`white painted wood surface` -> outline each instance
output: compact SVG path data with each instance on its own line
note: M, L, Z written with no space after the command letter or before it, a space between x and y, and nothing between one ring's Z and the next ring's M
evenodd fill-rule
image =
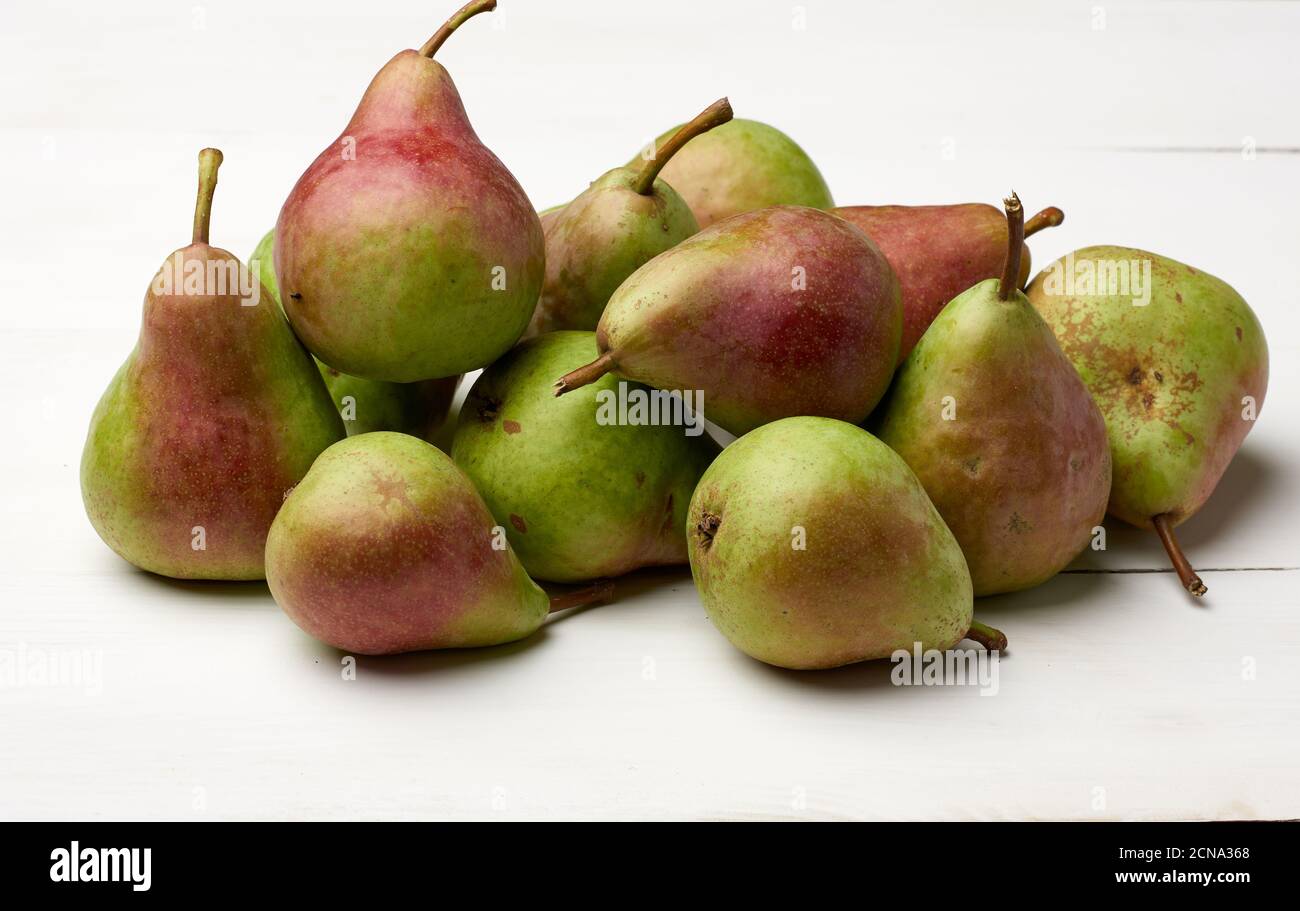
M1190 262L1231 282L1256 308L1270 340L1273 376L1261 419L1212 501L1180 534L1212 592L1203 605L1189 604L1169 572L1083 572L1064 575L1035 591L980 602L979 614L1011 637L994 697L970 688L894 688L881 664L816 674L781 673L744 658L710 627L684 571L641 574L624 583L618 604L552 620L540 636L508 648L361 661L356 682L341 680L338 654L311 641L280 614L263 586L176 584L131 570L101 544L83 516L76 472L90 410L135 338L143 289L160 260L188 237L197 148L217 144L225 153L212 239L245 256L272 222L292 181L346 120L367 80L397 49L420 44L449 10L397 0L366 3L153 3L9 3L0 13L0 72L8 89L0 122L0 372L10 431L0 459L7 485L0 535L0 656L98 655L100 684L47 686L27 677L0 683L0 818L1271 818L1300 816L1295 757L1300 750L1300 528L1296 269L1300 126L1294 112L1300 4L1259 2L1055 3L662 2L653 17L633 3L503 0L499 13L472 23L442 50L479 132L543 207L568 197L663 128L728 93L738 114L781 125L814 155L840 203L996 201L1013 185L1030 209L1060 204L1067 223L1032 240L1037 264L1090 242L1134 244ZM1163 570L1158 542L1110 522L1110 548L1077 564L1091 570Z

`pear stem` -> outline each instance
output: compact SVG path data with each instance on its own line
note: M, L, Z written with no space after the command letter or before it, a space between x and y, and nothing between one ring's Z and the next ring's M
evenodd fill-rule
M980 644L988 651L1001 651L1007 649L1007 638L1001 631L972 619L971 628L964 637Z
M432 58L437 51L456 29L469 19L478 14L494 10L497 5L496 0L472 0L448 19L420 49L419 53L425 57Z
M550 613L593 605L607 603L612 599L614 591L614 583L610 580L601 580L581 588L560 594L550 596Z
M999 285L997 297L1003 301L1009 300L1019 284L1019 273L1025 233L1023 208L1017 196L1013 190L1011 195L1003 200L1008 226L1008 250L1003 272Z
M1183 553L1173 531L1173 526L1167 513L1153 517L1152 521L1155 528L1184 588L1192 595L1199 597L1206 595L1207 589Z
M668 161L688 142L695 137L727 122L733 118L733 112L728 99L724 97L713 103L688 123L679 128L642 166L636 175L631 188L640 195L650 195L656 178Z
M208 244L212 206L217 182L217 172L223 160L223 152L214 148L204 148L199 154L199 184L193 224L192 244Z
M1037 213L1024 223L1024 237L1028 238L1046 228L1058 226L1063 223L1065 215L1063 211L1056 207L1048 207Z
M594 382L611 370L614 365L614 360L611 352L605 352L593 362L578 368L562 377L554 383L554 395L558 397L576 389Z

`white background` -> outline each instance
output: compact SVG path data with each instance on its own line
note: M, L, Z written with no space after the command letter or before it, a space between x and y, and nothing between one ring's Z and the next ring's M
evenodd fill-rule
M467 24L437 55L453 74L475 127L542 208L566 199L663 130L727 93L737 113L783 127L814 156L840 203L996 201L1014 186L1031 212L1052 203L1068 212L1065 225L1032 240L1036 264L1090 243L1134 244L1223 276L1253 304L1270 338L1273 377L1263 415L1208 506L1179 532L1211 595L1195 605L1179 589L1154 538L1108 521L1110 548L1035 591L978 602L978 614L1010 635L996 697L968 688L892 688L882 663L820 673L782 673L741 656L709 624L684 569L633 576L616 604L557 619L524 644L482 651L361 660L356 682L341 680L339 654L308 639L279 612L263 585L178 584L132 570L98 541L81 508L77 464L93 403L134 342L144 288L165 255L189 241L198 148L212 144L225 151L212 240L247 257L306 164L341 130L369 79L398 49L420 46L457 2L42 2L0 10L0 340L0 374L10 433L0 451L5 486L0 545L0 650L101 656L102 687L38 686L22 679L0 682L0 818L1271 818L1300 816L1300 662L1296 452L1300 127L1295 108L1300 4L1277 2L853 2L513 0Z

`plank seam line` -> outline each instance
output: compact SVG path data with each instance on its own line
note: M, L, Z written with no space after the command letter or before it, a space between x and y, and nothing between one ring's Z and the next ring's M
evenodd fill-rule
M1175 569L1171 568L1132 568L1110 569L1096 569L1088 568L1063 570L1062 574L1133 574L1156 573L1174 573ZM1282 566L1278 567L1199 567L1196 572L1284 572L1300 570L1300 566Z

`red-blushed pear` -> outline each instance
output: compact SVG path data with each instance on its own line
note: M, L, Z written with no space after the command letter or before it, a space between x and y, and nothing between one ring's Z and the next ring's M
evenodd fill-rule
M1007 222L1001 210L983 203L927 206L886 205L841 207L829 210L859 227L875 241L897 274L902 292L904 322L899 357L900 363L911 351L935 317L956 296L984 280L1001 276L1007 249ZM1025 222L1025 237L1031 236L1040 229L1061 224L1065 216L1061 210L1051 206ZM1027 245L1022 251L1018 287L1023 287L1030 273L1030 255Z
M611 295L625 279L646 262L699 231L699 225L683 198L657 174L689 140L731 120L731 104L724 98L712 104L636 166L618 167L602 175L576 198L544 221L546 240L546 276L531 331L535 333L559 329L594 330Z
M819 415L856 423L864 419L886 391L896 363L902 320L899 286L890 266L874 243L859 229L840 218L810 207L778 206L726 218L649 261L625 281L610 299L596 331L600 358L556 381L557 396L610 372L665 390L702 390L704 416L737 436L765 423L794 415Z
M907 461L963 550L977 596L1024 589L1047 581L1086 548L1104 516L1111 483L1111 461L1103 417L1087 388L1058 345L1051 330L1018 289L1024 221L1019 199L1013 194L1005 201L1008 225L1001 278L981 281L955 298L939 314L899 370L888 395L876 416L878 437Z
M1184 587L1196 597L1207 589L1179 547L1173 529L1196 513L1209 497L1258 416L1268 387L1268 350L1262 327L1246 301L1228 284L1214 276L1164 256L1125 247L1094 246L1072 252L1035 277L1027 292L1029 301L1042 314L1097 401L1106 420L1115 470L1108 512L1127 523L1157 532Z
M516 343L532 316L543 278L544 242L539 218L518 182L475 134L449 73L431 58L448 36L469 17L495 8L495 0L474 0L459 11L419 51L401 51L375 76L347 127L302 175L282 208L277 224L274 259L286 314L300 338L321 361L346 374L374 380L412 382L440 378L486 366Z
M209 224L221 153L209 148L199 154L199 188L192 244L174 252L155 276L145 297L138 343L95 408L81 461L81 485L87 514L99 535L114 551L139 568L175 578L233 580L263 579L263 554L267 532L286 492L301 480L318 454L345 435L343 426L309 354L295 338L270 293L233 254L209 244Z
M327 449L285 501L266 542L267 581L277 603L298 626L318 640L350 653L380 655L432 649L489 646L515 641L536 632L551 611L606 601L613 590L608 581L552 598L529 578L488 508L464 473L435 446L404 433L378 432L356 435Z
M692 573L706 611L718 629L739 649L762 662L791 669L821 669L890 656L895 650L946 650L967 637L992 649L1006 649L1006 636L973 620L972 584L961 550L915 476L900 457L863 428L827 418L792 417L756 429L728 446L704 473L691 500L687 528Z
M316 364L344 421L348 435L383 430L407 433L432 442L446 424L461 375L410 383L393 383L348 375L315 359ZM255 249L249 263L277 304L281 303L273 263L274 229L266 234Z

